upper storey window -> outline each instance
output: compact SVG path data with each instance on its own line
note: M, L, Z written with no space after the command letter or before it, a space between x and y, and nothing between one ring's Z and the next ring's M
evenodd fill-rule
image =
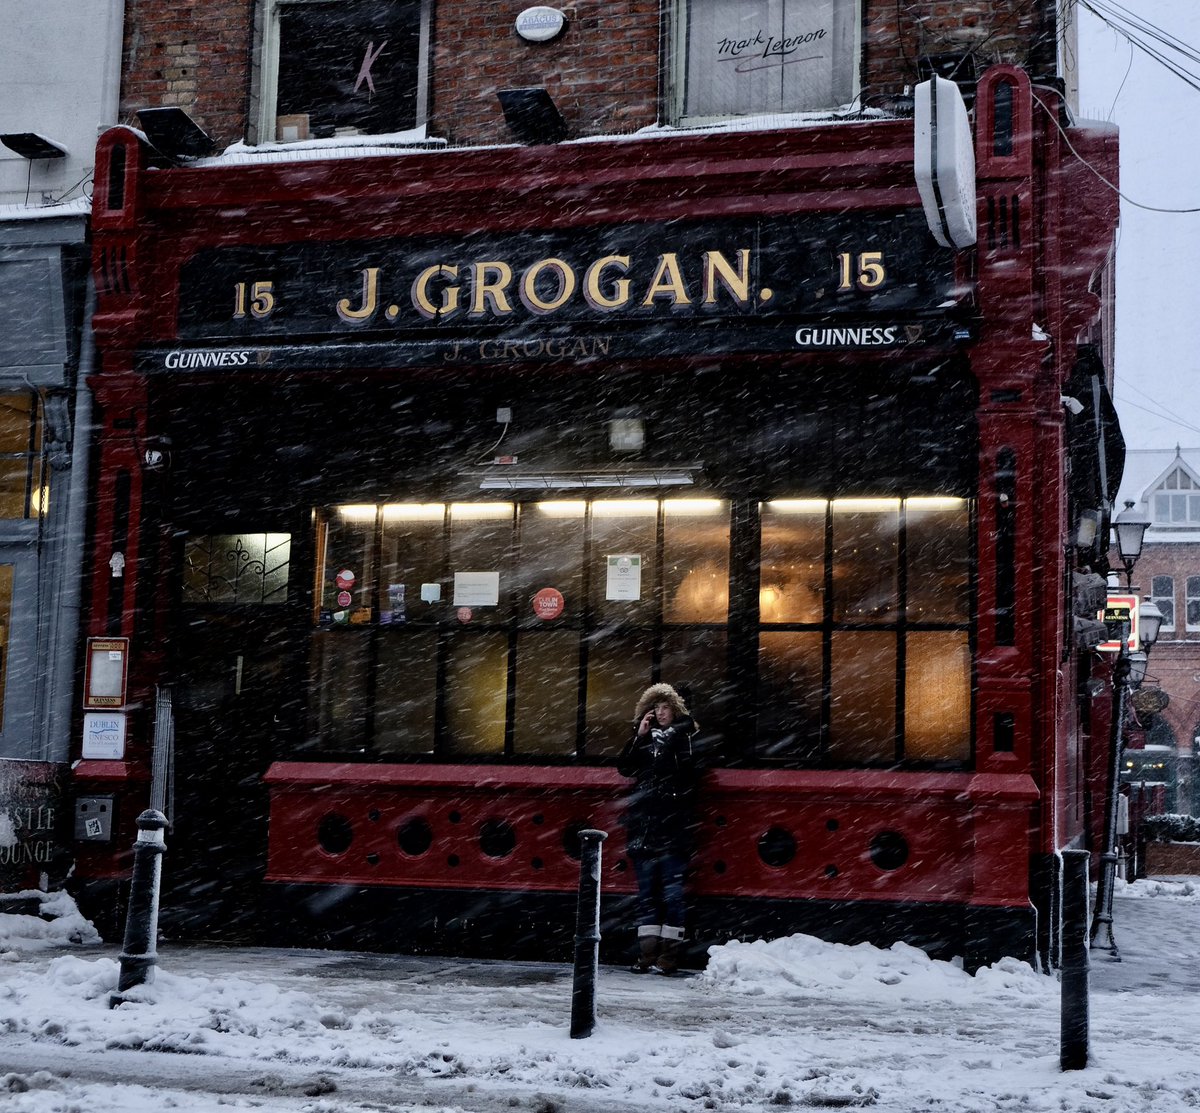
M1181 527L1194 529L1200 527L1200 484L1183 467L1176 467L1170 471L1153 493L1151 500L1153 523L1159 527Z
M693 0L675 0L675 116L680 123L697 124L732 117L831 109L851 102L856 94L860 12L858 0Z
M266 0L266 21L260 65L261 113L260 134L263 140L281 142L414 131L425 124L429 33L429 0Z

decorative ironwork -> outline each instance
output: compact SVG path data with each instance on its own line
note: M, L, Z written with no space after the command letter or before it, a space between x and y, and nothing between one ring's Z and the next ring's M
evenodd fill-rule
M286 603L290 557L291 534L265 533L259 534L205 535L190 538L186 546L183 597L185 602L243 605L275 605Z

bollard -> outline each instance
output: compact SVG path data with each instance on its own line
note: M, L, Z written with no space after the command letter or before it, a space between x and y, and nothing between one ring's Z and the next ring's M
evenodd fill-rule
M1085 1069L1089 1054L1089 1012L1088 867L1090 855L1086 850L1063 851L1063 926L1062 943L1060 1067L1062 1071Z
M162 855L165 851L164 832L169 822L163 813L149 808L138 816L139 835L133 847L134 858L123 950L119 957L120 971L117 992L110 997L109 1007L114 1008L123 1001L123 994L133 987L151 982L157 961L156 944Z
M595 1026L595 993L598 969L598 953L599 941L601 844L607 837L607 832L586 828L579 835L581 845L580 876L575 943L570 1037L576 1039L591 1036Z

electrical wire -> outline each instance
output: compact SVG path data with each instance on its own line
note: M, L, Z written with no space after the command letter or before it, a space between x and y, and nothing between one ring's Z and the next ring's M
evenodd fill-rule
M1077 4L1144 53L1162 65L1190 87L1200 91L1200 75L1190 71L1180 62L1172 58L1166 51L1174 52L1190 62L1200 63L1200 54L1196 50L1157 26L1128 11L1111 0L1076 0Z
M1058 120L1056 111L1046 104L1036 93L1032 93L1032 98L1045 112L1059 132L1072 155L1096 176L1098 180L1115 193L1121 200L1134 207L1150 212L1182 214L1200 213L1200 206L1185 208L1172 208L1149 205L1137 201L1127 195L1115 184L1106 178L1077 151L1067 133Z

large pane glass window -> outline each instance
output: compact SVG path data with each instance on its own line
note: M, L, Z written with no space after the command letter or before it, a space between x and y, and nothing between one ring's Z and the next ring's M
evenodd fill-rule
M660 677L688 689L708 708L725 681L730 564L729 504L720 498L611 498L586 500L342 505L317 512L317 602L313 660L318 744L333 750L368 750L382 757L428 753L451 757L611 758L627 740L633 703L644 688ZM716 708L702 715L706 730L722 729Z
M632 705L646 685L662 679L684 689L710 745L772 763L843 766L962 765L971 761L971 505L961 498L787 499L740 505L738 520L761 528L742 531L734 552L729 501L699 496L692 498L619 497L515 502L352 504L317 512L317 604L313 656L314 749L388 757L611 759L628 738ZM728 622L734 597L751 609L733 629Z
M970 567L972 533L969 502L955 498L848 498L833 500L780 499L762 505L759 573L758 758L813 764L881 766L901 762L962 764L971 760Z
M41 464L42 428L40 409L35 394L0 394L0 518L25 519L37 517L44 509L45 497Z
M676 0L674 26L676 109L678 117L695 122L732 116L782 113L833 108L853 101L857 79L859 0L712 0Z
M267 0L266 35L260 57L259 79L263 109L262 138L282 142L350 135L411 132L425 124L429 41L429 1L423 0Z
M775 500L762 506L760 570L760 620L764 623L816 623L822 620L824 595L826 502L822 500L796 500Z

